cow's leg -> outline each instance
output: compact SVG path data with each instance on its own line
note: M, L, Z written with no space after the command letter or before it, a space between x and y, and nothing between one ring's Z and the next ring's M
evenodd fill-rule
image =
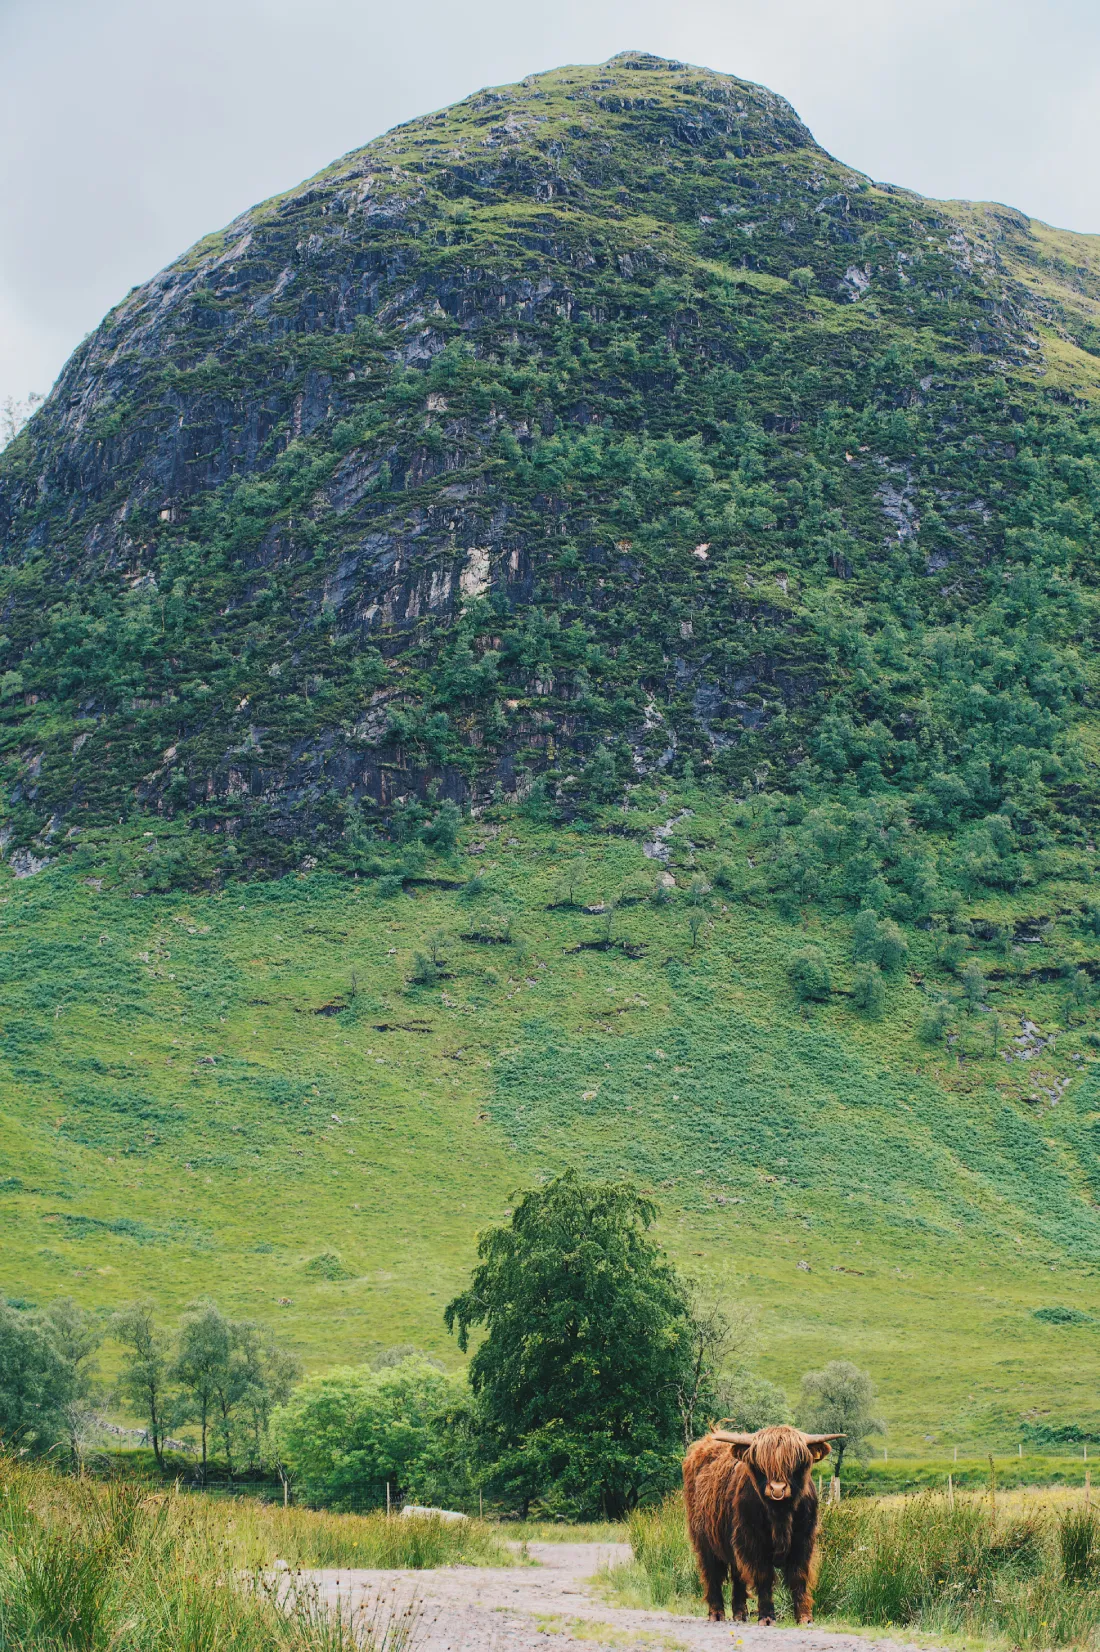
M700 1576L710 1621L722 1622L724 1618L724 1602L723 1589L728 1568L726 1562L718 1557L709 1547L701 1547L698 1555Z
M796 1623L806 1625L813 1623L813 1611L812 1592L808 1565L790 1561L784 1569L785 1580L791 1595L794 1615Z
M731 1610L732 1621L747 1622L747 1590L745 1582L737 1565L731 1568L732 1587Z
M763 1625L773 1625L775 1621L775 1613L773 1597L774 1579L774 1570L769 1566L767 1570L759 1572L755 1580L758 1610L758 1622Z

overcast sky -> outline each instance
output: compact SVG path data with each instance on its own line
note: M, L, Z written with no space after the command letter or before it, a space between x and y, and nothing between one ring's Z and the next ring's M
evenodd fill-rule
M0 399L48 389L68 354L116 300L207 232L389 127L480 88L568 62L599 62L626 48L649 50L763 82L789 98L825 148L867 173L938 197L997 198L1062 227L1100 232L1100 4L1095 0L575 0L413 0L0 0Z

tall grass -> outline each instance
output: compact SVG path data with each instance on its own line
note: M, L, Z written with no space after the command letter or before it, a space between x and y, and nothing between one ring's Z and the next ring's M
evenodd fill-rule
M1082 1505L1056 1510L1038 1504L995 1510L987 1498L956 1497L953 1502L931 1493L879 1503L857 1498L823 1511L816 1605L817 1617L873 1626L904 1626L932 1633L958 1633L1023 1648L1100 1647L1100 1515ZM655 1509L636 1512L627 1524L635 1562L620 1575L620 1599L682 1610L698 1610L701 1593L684 1524L682 1504L677 1496Z
M473 1519L446 1522L434 1516L389 1518L379 1511L361 1515L326 1514L295 1508L284 1508L241 1498L204 1505L204 1523L245 1567L265 1566L280 1558L292 1568L357 1567L387 1569L424 1569L457 1564L508 1566L514 1558L489 1524Z
M412 1600L377 1599L356 1612L326 1608L316 1589L293 1568L354 1565L419 1567L484 1554L499 1558L491 1533L471 1522L449 1527L440 1522L312 1515L304 1511L218 1505L126 1484L99 1485L77 1481L0 1456L0 1652L262 1652L413 1652L418 1612Z

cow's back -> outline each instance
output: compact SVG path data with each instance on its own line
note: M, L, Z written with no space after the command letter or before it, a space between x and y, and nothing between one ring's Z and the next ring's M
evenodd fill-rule
M705 1436L690 1447L683 1464L684 1500L689 1534L696 1549L702 1544L729 1563L733 1564L732 1533L735 1500L745 1471L743 1464L734 1457L727 1444Z

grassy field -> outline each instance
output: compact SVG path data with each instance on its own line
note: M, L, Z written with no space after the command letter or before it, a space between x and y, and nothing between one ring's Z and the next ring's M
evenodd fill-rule
M926 1493L881 1501L857 1498L823 1510L819 1547L820 1569L815 1594L815 1618L832 1626L904 1628L974 1644L1010 1647L1095 1646L1100 1624L1100 1513L1077 1496L1035 1497L942 1496ZM700 1614L705 1610L679 1495L659 1507L632 1515L628 1527L634 1557L627 1566L608 1568L600 1582L614 1604ZM791 1612L781 1588L778 1604L780 1621Z
M987 1014L960 1018L958 1042L932 1050L917 1038L926 981L946 981L929 936L910 930L911 953L877 1022L851 1008L850 918L793 923L715 886L693 939L689 883L726 865L744 875L766 830L751 814L695 791L612 812L591 830L554 831L514 814L472 823L458 852L388 896L373 882L314 872L215 893L132 896L118 839L106 843L95 880L53 870L4 883L0 895L0 1198L5 1230L0 1291L39 1304L64 1293L107 1308L149 1291L171 1312L202 1291L231 1311L270 1321L313 1368L365 1356L378 1344L413 1342L457 1362L440 1316L470 1267L477 1229L505 1214L513 1190L568 1162L593 1173L632 1176L660 1197L662 1242L705 1291L753 1303L762 1317L762 1369L794 1393L802 1370L841 1355L869 1368L879 1385L892 1450L935 1457L1015 1451L1022 1419L1096 1422L1095 1368L1100 1336L1095 1136L1099 1104L1090 1007L1066 1028L1054 965L1088 950L1069 922L1087 894L1073 869L1041 892L975 901L967 916L1031 921L1042 939L981 960L1010 1052L1024 1018L1057 1037L1024 1063L993 1053ZM829 955L836 989L828 1005L799 1006L786 979L789 959L810 941ZM691 807L668 839L676 887L665 905L650 900L656 866L641 851L656 825ZM432 985L409 983L434 934L443 969Z
M180 1648L217 1647L227 1652L406 1652L415 1646L419 1613L415 1591L384 1597L353 1613L324 1610L315 1587L298 1575L298 1568L349 1566L422 1568L457 1563L509 1565L513 1559L489 1528L473 1520L450 1526L438 1521L320 1515L244 1502L230 1505L117 1483L107 1486L67 1478L0 1455L0 1646L7 1648L79 1648L89 1652L179 1652Z

